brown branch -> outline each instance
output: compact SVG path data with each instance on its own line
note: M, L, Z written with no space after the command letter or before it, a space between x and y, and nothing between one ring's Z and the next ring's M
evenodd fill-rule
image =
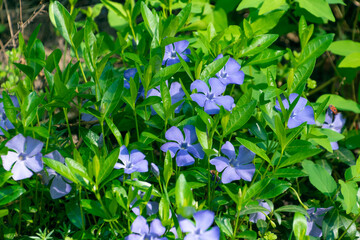
M11 19L8 9L7 0L4 0L4 3L7 16L8 20L9 27L11 36L12 44L13 42L13 47L15 47L16 46L13 32Z
M16 32L14 36L3 46L6 47L10 44L11 41L15 42L15 37L16 39L20 32L20 31L27 27L36 17L38 15L43 12L43 11L46 6L46 4L42 4L40 8L40 9L34 11L31 17L27 20L20 26L20 30ZM14 46L15 48L15 43Z

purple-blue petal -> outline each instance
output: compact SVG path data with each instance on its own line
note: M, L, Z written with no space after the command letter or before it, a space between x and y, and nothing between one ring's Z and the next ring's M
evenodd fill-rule
M43 162L41 158L42 158L42 154L40 153L36 155L31 157L27 157L25 160L22 161L25 163L26 167L33 171L34 172L39 172L43 170Z
M190 43L186 40L181 40L183 41L180 41L173 43L175 47L175 51L179 53L181 53L185 51L185 48L186 50L189 44Z
M20 153L24 153L25 149L25 145L26 139L22 134L19 134L15 136L6 143L5 146L16 151L16 152L20 154Z
M190 90L192 91L196 89L198 93L199 92L204 93L208 93L210 92L209 89L208 85L203 81L201 80L195 80L190 86Z
M246 146L241 145L239 148L239 151L237 159L241 164L246 164L252 162L255 157L255 153L254 153L245 147Z
M144 235L149 233L149 227L146 220L143 216L138 216L134 221L131 226L131 230L133 233L137 233L141 235Z
M172 127L166 131L165 136L166 139L171 141L175 141L180 144L183 142L184 142L184 138L183 134L180 130L180 129L174 126Z
M126 80L130 80L130 78L134 78L137 72L137 69L135 68L131 68L124 71L124 77Z
M200 93L193 93L195 94L191 94L190 96L193 101L197 103L200 107L204 107L205 103L207 100L206 96L204 94Z
M24 161L17 161L14 165L11 171L13 173L12 178L17 181L20 180L24 179L29 178L33 175L33 171L32 173L26 166Z
M201 159L203 159L205 154L200 143L195 144L187 147L189 148L187 149L189 153L190 153L195 157Z
M145 159L145 155L141 152L138 150L135 149L131 151L130 156L130 162L135 164L136 163Z
M222 174L222 175L221 179L222 183L226 184L236 180L240 180L240 177L236 172L235 168L234 168L230 166L228 166L224 171Z
M201 211L195 212L193 216L195 220L196 224L196 228L201 230L201 232L203 232L207 230L213 223L215 215L212 211L208 210L203 210Z
M7 155L3 155L1 156L4 169L7 171L10 171L11 168L15 162L19 160L19 154L14 152L8 151Z
M211 92L214 93L215 96L220 96L225 91L226 87L225 85L221 83L219 79L215 78L210 78L209 80L209 84L211 88Z
M218 114L220 112L220 108L214 101L210 100L206 100L205 103L204 107L204 111L209 114Z
M179 218L178 221L179 219L179 224L182 232L186 233L190 233L195 232L196 228L193 222L185 218Z
M195 127L192 125L186 125L186 127L185 125L183 129L185 136L185 142L189 143L190 144L195 143L193 142L197 141L197 137Z
M222 172L225 168L229 166L229 160L227 158L223 157L215 157L214 159L210 160L210 163L215 166L217 171L220 172Z
M234 103L234 99L230 96L226 95L227 96L220 96L214 99L214 101L217 105L222 106L228 111L231 111Z
M181 167L182 166L188 166L194 164L195 160L188 152L187 150L181 149L180 150L177 154L176 159L177 166Z
M56 175L58 176L55 176L50 187L50 194L52 198L53 199L57 199L62 197L68 194L71 190L71 185L65 182L61 176L60 175Z
M202 234L200 237L200 240L219 240L220 238L220 229L216 226Z
M150 233L151 233L157 236L158 237L162 236L165 233L166 229L161 223L162 222L158 219L155 219L151 222L150 227Z
M172 159L176 154L179 149L180 151L180 147L178 143L173 142L169 142L164 144L163 144L160 149L164 152L166 153L169 149Z
M125 145L124 145L120 147L120 150L118 159L120 159L125 165L128 161L129 163L129 153Z
M252 179L254 175L255 171L255 165L253 164L249 164L245 165L241 165L241 167L240 168L236 168L236 172L237 174L240 178L250 182Z
M230 143L232 142L227 141L221 148L221 152L226 155L229 159L235 159L236 157L235 150L234 146Z

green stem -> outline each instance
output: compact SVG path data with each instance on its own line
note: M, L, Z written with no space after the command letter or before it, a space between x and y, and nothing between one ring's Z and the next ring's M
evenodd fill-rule
M295 189L291 187L288 188L291 189L295 194L300 204L303 206L305 210L308 210L308 207L305 205L303 203L300 198L300 197Z
M78 61L79 61L79 65L82 75L84 79L85 83L87 83L86 75L85 74L81 63L80 60L77 49L74 49L75 55Z
M136 111L134 108L134 116L136 128L137 137L137 141L139 141L139 131L137 117Z
M47 138L45 151L46 153L48 148L49 142L49 141L51 134L52 119L52 110L50 113L49 120L48 125L49 123L48 131L49 137Z
M22 196L21 194L19 201L19 221L18 225L19 223L18 230L18 234L20 237L21 233L21 219L22 215L21 217L22 209ZM21 179L20 184L20 186L23 187L23 183Z
M340 240L344 237L348 230L351 226L354 222L355 224L355 222L360 216L360 212L352 221L343 233L338 240Z
M235 225L232 239L235 240L236 239L236 235L239 221L240 213L239 215L240 211L238 211L237 214L236 221Z
M73 141L71 132L69 123L68 119L67 110L66 108L63 108L64 113L67 126L68 133L72 147L75 148L75 145Z
M81 186L79 186L79 204L81 216L82 226L82 230L85 231L85 221L82 207L81 202Z

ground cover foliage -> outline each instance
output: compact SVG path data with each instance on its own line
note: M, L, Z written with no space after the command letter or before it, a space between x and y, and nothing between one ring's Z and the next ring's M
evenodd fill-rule
M59 35L66 40L66 49L55 49L47 55L41 40L37 38L39 31L47 31L39 25L27 41L19 34L18 47L11 50L10 64L4 71L8 77L3 84L0 105L1 153L0 182L0 237L7 239L205 239L359 239L360 194L359 125L360 101L358 72L360 65L360 49L358 24L360 5L357 1L325 0L310 1L306 0L178 1L167 0L141 1L127 0L122 3L106 0L83 10L72 0L65 5L57 1L50 2L48 8L49 19ZM109 25L118 32L115 37L99 29L95 19L106 8ZM34 82L41 79L45 82L41 89L35 89ZM69 50L71 59L61 58Z

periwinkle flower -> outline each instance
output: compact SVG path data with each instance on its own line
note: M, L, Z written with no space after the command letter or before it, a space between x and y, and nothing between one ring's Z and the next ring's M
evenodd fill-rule
M306 235L312 236L315 237L321 237L322 235L322 230L318 227L322 227L322 225L323 219L325 214L333 208L334 207L330 207L328 208L316 208L318 209L313 208L309 208L307 211L307 214L308 212L310 218L306 217L307 219L307 230Z
M255 223L257 223L258 220L261 219L265 221L266 219L266 215L265 217L264 212L267 216L271 210L270 206L269 205L266 201L260 200L258 200L259 204L259 206L263 207L269 210L269 211L260 212L254 213L249 215L249 221Z
M47 175L44 170L41 173L43 180L46 185L48 185L51 180L52 179L53 179L50 187L50 194L52 198L53 199L57 199L62 197L68 194L71 190L72 189L70 183L69 185L70 180L64 178L54 170L50 168L46 167ZM46 158L52 159L60 162L65 165L65 161L63 156L56 150L44 156Z
M149 216L153 215L157 213L158 213L159 209L159 203L154 201L148 201L145 208L146 208L146 214ZM136 203L136 202L138 199L138 197L134 197L136 198L130 203L131 210L138 216L140 215L140 210L139 206L135 207L132 206ZM142 197L146 194L144 192L140 191L138 191L138 194L140 198L144 198ZM154 197L152 196L149 198L151 199Z
M315 124L314 111L312 107L310 106L306 106L307 102L307 99L300 97L298 101L292 111L288 121L288 127L289 129L297 127L302 124L302 123L307 122L307 124ZM299 95L295 93L291 93L289 97L290 103L291 105ZM290 109L290 107L288 99L284 98L282 98L282 102L283 104L285 109ZM279 111L281 111L281 108L279 103L277 99L275 108Z
M165 46L165 52L162 64L167 66L175 64L180 62L179 57L178 59L177 53L182 57L184 61L188 62L190 61L187 55L191 53L190 49L187 48L189 44L190 43L186 40L182 40Z
M237 157L235 151L234 146L228 141L221 147L221 152L227 156L227 158L222 156L216 157L209 162L215 166L218 172L224 171L221 178L222 183L226 184L236 180L244 179L246 181L251 181L253 176L255 172L255 166L252 162L255 156L255 154L242 145L239 147L239 151Z
M129 153L125 145L121 146L119 155L119 159L122 163L116 163L114 167L116 169L122 169L123 167L125 174L130 174L134 172L147 172L148 170L148 162L149 161L145 160L145 155L139 151L135 149L136 150L132 150L130 154Z
M131 228L132 234L131 234L124 239L127 240L167 240L167 238L165 237L160 237L165 233L166 229L163 225L162 225L160 220L158 219L154 219L150 224L150 229L149 226L146 220L143 216L138 216L134 221L131 226Z
M346 121L346 119L341 115L343 114L339 113L335 114L331 109L329 106L326 113L324 123L321 128L330 129L336 132L341 133L341 131ZM332 149L334 150L338 150L339 148L339 146L337 142L331 142Z
M225 65L216 75L218 77L222 84L226 85L231 84L236 84L240 85L243 84L244 78L244 72L240 70L241 66L236 60L230 57L226 64ZM224 58L223 57L222 53L215 58L215 60L222 58Z
M234 103L234 99L230 96L226 95L227 96L221 96L227 87L221 83L218 79L214 78L210 78L209 83L211 88L211 92L208 86L205 82L200 80L196 80L192 83L190 87L191 91L197 89L197 93L191 94L190 96L200 107L204 107L204 111L209 114L217 114L221 111L219 106L223 106L225 110L231 111L233 107Z
M124 86L126 89L130 89L130 80L131 78L135 78L136 72L137 74L137 68L131 68L124 71ZM140 85L138 90L138 94L137 98L141 97L140 96L144 97L144 89L142 85L141 85ZM140 79L140 84L141 84L141 80Z
M9 150L7 155L2 155L2 161L4 169L13 173L12 178L15 180L20 180L24 179L29 178L33 175L33 172L40 172L43 168L42 156L41 152L43 145L41 141L28 137L25 138L22 134L18 134L10 140L5 144L6 147L15 151L15 152Z
M170 91L171 100L171 104L174 104L184 99L185 93L182 88L181 84L177 82L173 82L170 86L169 93ZM161 97L160 88L160 86L157 87L149 90L146 97L155 96ZM175 113L179 113L183 104L182 102L175 110ZM152 113L153 115L157 113L155 112L152 107ZM166 81L167 86L168 85L168 81Z
M185 125L183 130L185 134L185 139L180 129L174 126L167 130L165 134L166 139L175 142L169 142L162 145L161 150L166 153L169 149L172 159L176 154L176 160L177 166L185 166L192 165L195 161L194 157L202 159L204 156L204 152L201 147L200 143L192 144L197 141L196 130L195 132L195 127L190 125Z
M182 231L182 232L189 233L185 236L184 240L219 240L220 238L220 229L216 226L208 230L212 225L214 220L215 215L212 211L206 210L195 212L193 216L195 220L195 224L191 221L187 219L183 218L179 218L179 224Z
M5 112L4 103L2 102L0 102L0 127L7 131L7 130L15 128L8 118L7 117ZM19 107L19 104L17 99L16 96L9 96L12 101L14 105L14 107ZM1 129L0 130L0 135L3 135L3 133ZM0 97L1 98L3 98L1 94Z
M151 171L157 179L158 178L160 177L160 173L159 169L157 165L153 163L151 163Z

